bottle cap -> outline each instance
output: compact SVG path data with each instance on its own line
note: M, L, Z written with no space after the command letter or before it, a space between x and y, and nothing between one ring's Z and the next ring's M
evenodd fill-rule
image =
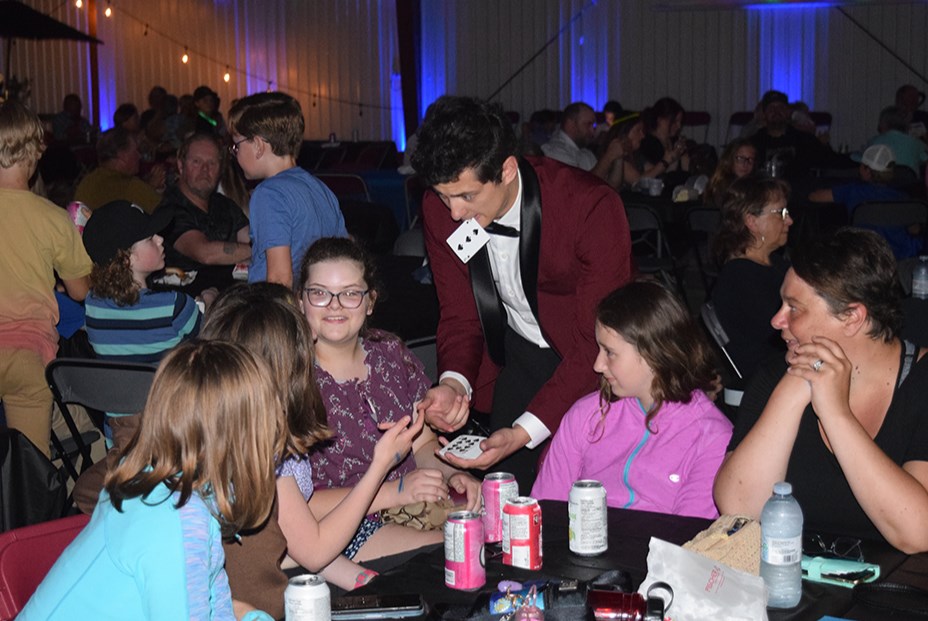
M792 486L790 482L776 482L773 487L773 493L779 495L791 495L792 491Z

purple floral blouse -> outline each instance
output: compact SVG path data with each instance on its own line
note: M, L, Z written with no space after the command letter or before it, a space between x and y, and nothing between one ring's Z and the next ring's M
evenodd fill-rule
M369 375L363 382L355 379L340 383L317 365L315 370L318 384L327 410L328 426L335 433L331 440L315 446L310 456L314 487L322 489L354 486L367 470L372 460L375 445L382 435L376 423L395 420L412 413L414 403L422 399L430 385L422 364L395 335L379 331L371 331L370 338L361 340L361 345L366 353L365 362ZM388 475L387 480L394 480L413 471L416 466L411 453Z

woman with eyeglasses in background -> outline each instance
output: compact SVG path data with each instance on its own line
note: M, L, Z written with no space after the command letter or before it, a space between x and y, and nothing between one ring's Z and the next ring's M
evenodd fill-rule
M725 149L720 159L704 193L703 197L705 205L720 207L725 193L732 183L753 173L755 169L757 154L756 147L747 139L738 138L732 141Z
M372 314L379 293L373 260L355 241L345 238L323 238L314 243L303 258L300 274L299 302L315 340L316 378L327 413L328 426L333 432L332 440L315 446L310 458L316 492L310 501L310 510L326 512L327 503L339 499L337 488L353 487L368 469L379 434L378 422L394 420L410 414L431 385L422 364L397 336L367 327L367 318ZM394 501L383 506L400 506L425 501L434 502L448 498L450 489L466 495L468 510L480 510L480 481L438 459L434 453L440 443L427 425L414 441L412 455L399 460L382 486L380 500L392 493ZM384 524L377 515L367 517L343 554L360 562L443 541L442 531L418 531L394 524ZM469 408L467 400L459 397L458 408Z
M901 340L901 292L895 261L887 243L876 233L846 227L826 238L797 247L781 290L783 304L771 322L788 346L787 356L761 368L742 402L728 454L715 480L714 496L721 513L758 516L776 481L789 481L802 508L807 530L878 540L883 539L905 553L928 551L928 418L924 415L928 394L928 350Z
M744 380L750 378L762 361L775 353L784 351L783 344L769 322L780 305L779 290L789 264L778 251L785 245L792 220L786 207L789 194L789 187L780 180L748 176L733 183L724 196L721 209L721 224L712 247L720 272L710 296L721 324L730 339L728 351Z

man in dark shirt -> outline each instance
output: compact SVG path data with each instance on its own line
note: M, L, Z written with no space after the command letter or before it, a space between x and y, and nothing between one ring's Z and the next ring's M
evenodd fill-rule
M776 176L791 179L807 176L811 168L842 167L841 159L827 146L821 143L814 135L796 130L790 124L791 111L786 94L776 91L768 91L764 96L761 103L765 125L750 138L756 148L758 161L762 167L772 161L778 162Z
M170 266L190 270L206 265L230 265L249 261L251 256L249 241L249 222L239 206L229 198L217 192L222 163L219 139L211 134L196 134L185 140L178 152L178 179L175 185L166 190L159 209L171 209L175 212L172 224L165 234L166 263Z

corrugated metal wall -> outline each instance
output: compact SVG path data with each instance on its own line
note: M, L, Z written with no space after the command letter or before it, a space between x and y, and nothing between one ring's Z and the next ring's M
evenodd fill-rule
M709 111L713 117L708 142L723 144L731 112L753 109L761 92L773 86L770 81L778 56L789 55L805 75L794 76L815 108L833 112L832 144L857 147L874 133L879 109L892 103L897 86L912 82L925 91L928 87L833 7L773 10L718 9L661 11L650 0L600 0L596 3L573 0L462 0L443 2L423 0L427 44L448 46L439 64L445 72L446 93L488 95L516 69L544 46L572 17L579 16L544 52L497 96L503 105L528 117L534 109L559 108L578 98L600 108L608 98L618 99L626 108L639 109L666 95L674 96L688 109ZM915 2L842 7L924 74L928 72L928 4ZM595 83L595 88L577 87L583 81Z
M393 1L365 0L340 1L250 0L112 0L113 17L104 18L105 0L98 0L98 37L106 43L99 47L101 79L101 116L106 126L116 105L129 100L144 110L149 89L157 83L177 94L189 93L200 84L207 84L220 94L225 112L233 99L270 88L284 90L300 99L307 121L306 136L326 137L333 131L344 137L355 135L362 139L393 138L392 90L400 87L390 76L399 71L395 5ZM32 104L39 112L57 112L66 93L77 92L85 102L85 114L91 109L87 44L17 41L13 56L13 75L28 76L32 83ZM27 4L87 32L86 9L76 10L72 0L27 0ZM180 60L186 45L190 59L186 66ZM228 84L222 78L228 65L232 77Z
M856 147L873 133L880 108L891 103L896 87L909 81L925 91L927 86L833 7L787 13L725 9L664 11L645 0L423 0L423 105L442 92L489 96L552 38L554 42L498 93L498 100L527 119L536 108L559 108L579 98L599 108L610 97L630 108L640 108L665 95L673 95L688 109L709 111L714 118L708 141L722 144L731 112L752 108L761 92L769 87L771 54L787 54L800 59L804 96L835 116L831 143ZM222 96L225 108L232 99L273 85L299 97L306 113L308 137L325 137L331 130L344 137L355 132L362 138L390 138L396 134L398 70L394 0L113 0L114 18L99 20L101 71L113 79L103 86L102 117L108 118L117 103L130 100L143 109L148 88L157 82L176 93L189 92L200 83L210 84ZM12 73L32 79L33 103L39 111L54 112L67 92L89 96L86 44L17 42ZM928 5L922 2L845 6L845 10L923 73L928 72ZM86 15L68 0L27 0L28 4L86 31ZM184 43L192 51L189 65L179 63ZM227 64L232 68L232 81L225 85L221 78Z

